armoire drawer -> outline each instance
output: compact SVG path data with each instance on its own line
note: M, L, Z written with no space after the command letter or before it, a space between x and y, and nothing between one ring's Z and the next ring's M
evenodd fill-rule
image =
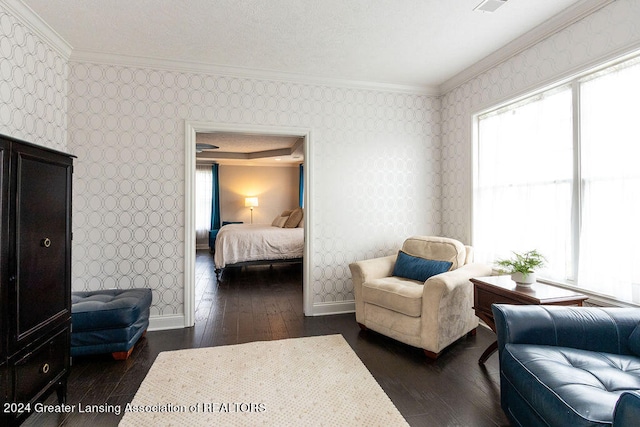
M14 372L15 395L14 400L18 402L27 402L37 393L62 374L67 369L69 357L69 328L63 330L23 357L16 361L13 368Z

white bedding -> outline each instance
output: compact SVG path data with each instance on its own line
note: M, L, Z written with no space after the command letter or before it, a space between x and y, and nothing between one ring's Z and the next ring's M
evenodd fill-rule
M249 261L276 260L299 258L303 257L304 241L304 228L282 228L264 224L229 224L222 227L216 236L214 261L216 269L221 269L230 264Z

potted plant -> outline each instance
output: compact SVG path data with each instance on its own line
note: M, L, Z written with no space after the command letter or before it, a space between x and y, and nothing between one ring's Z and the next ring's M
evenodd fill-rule
M496 264L501 267L501 271L508 274L511 274L511 278L519 285L524 286L529 286L536 281L535 270L543 266L546 260L536 249L523 253L519 253L513 252L514 257L507 259L502 259L497 261Z

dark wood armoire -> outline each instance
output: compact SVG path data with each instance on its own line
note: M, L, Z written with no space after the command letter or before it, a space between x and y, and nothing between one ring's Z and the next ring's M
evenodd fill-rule
M8 137L0 135L1 224L0 233L0 329L2 337L0 341L0 389L2 402L1 425L16 424L23 420L34 405L55 390L61 403L66 400L66 387L70 364L71 274L71 213L73 156Z

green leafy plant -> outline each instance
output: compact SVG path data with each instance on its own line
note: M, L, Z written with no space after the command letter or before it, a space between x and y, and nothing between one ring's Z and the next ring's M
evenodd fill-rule
M536 269L544 266L547 259L535 249L524 253L519 253L513 252L514 257L507 259L503 259L496 261L496 264L501 267L501 271L504 273L511 274L519 272L525 277L529 274L534 273Z

